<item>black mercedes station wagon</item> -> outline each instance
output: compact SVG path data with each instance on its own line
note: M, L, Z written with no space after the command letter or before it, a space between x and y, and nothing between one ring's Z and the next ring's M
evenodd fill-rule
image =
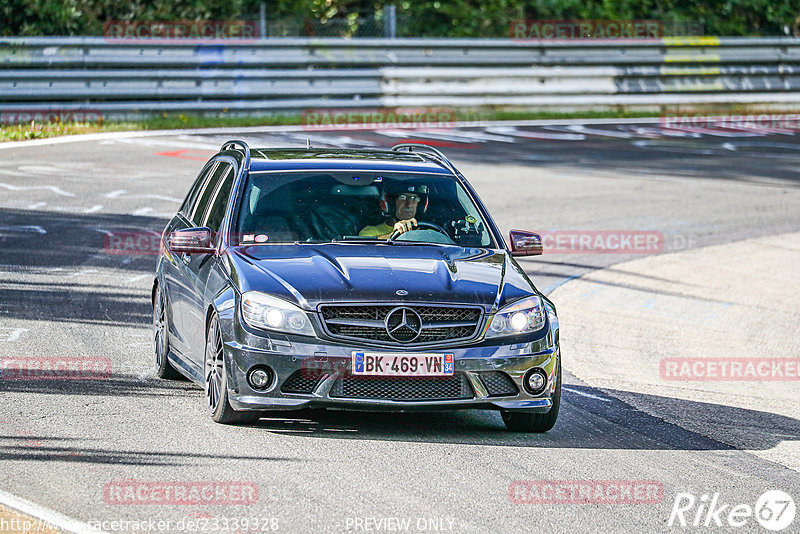
M510 431L546 432L557 422L561 391L559 327L554 305L539 292L513 257L542 254L541 238L534 233L511 230L508 245L470 184L439 150L425 145L403 143L388 150L301 149L250 149L243 141L229 141L201 170L180 209L163 232L152 292L156 371L162 379L182 375L204 387L209 416L218 423L254 422L265 411L325 408L398 411L472 409L498 409Z

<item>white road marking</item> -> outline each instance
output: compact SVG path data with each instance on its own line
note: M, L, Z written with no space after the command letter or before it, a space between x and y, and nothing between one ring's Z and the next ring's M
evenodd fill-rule
M141 195L137 194L127 194L127 190L115 190L104 195L106 198L117 199L152 199L163 200L178 203L182 200L176 198L162 195L146 194Z
M35 210L48 204L46 203L48 202L35 202L35 203L28 205L25 209L31 210Z
M548 128L551 129L557 130L561 129L589 135L595 135L609 137L623 138L627 139L632 137L632 133L615 130L609 130L593 128L588 128L583 125L570 125L563 128Z
M567 387L563 387L563 389L572 393L602 401L603 402L613 402L609 399L601 397L591 394L576 390Z
M696 127L681 127L672 130L677 131L682 131L693 132L711 136L724 137L759 137L766 134L760 133L756 133L742 130L726 129L720 129ZM665 131L670 130L669 128L664 128Z
M53 175L51 174L63 172L61 170L53 166L39 165L21 165L16 168L25 173L44 174Z
M289 134L288 137L301 142L304 146L307 139L313 145L328 145L336 147L351 146L361 147L368 146L374 146L377 144L368 140L356 139L345 135L321 134L316 134L309 132L307 133L293 134Z
M376 130L376 133L389 137L398 138L423 138L464 143L474 142L483 143L490 141L494 141L510 143L516 142L514 138L506 136L479 132L472 132L453 130L419 130L387 129L385 130Z
M114 144L115 142L119 142L127 144L160 148L164 147L173 148L179 148L198 149L218 151L220 147L219 145L213 145L206 142L191 142L165 141L142 138L124 138L113 141L106 141L101 144Z
M45 234L48 232L40 226L36 225L21 225L19 226L0 226L0 231L11 231L31 233Z
M98 270L94 269L86 269L66 275L64 276L67 278L74 278L81 275L90 274L99 272Z
M25 328L0 328L0 341L7 342L14 342L18 340L22 334L29 330Z
M679 130L671 130L660 128L634 126L629 129L638 135L645 137L666 137L693 138L698 138L702 137L702 134L694 132L687 132Z
M51 208L55 211L86 214L96 213L102 210L105 207L102 205L94 205L89 208L61 206Z
M87 524L19 497L1 490L0 491L0 503L8 507L42 520L42 526L51 525L59 528L66 532L78 534L103 534L104 531L93 528Z
M515 127L491 127L486 129L487 132L516 137L535 139L569 140L574 140L576 141L585 140L586 136L584 134L568 133L562 133L535 131L527 131L519 130Z
M0 183L0 187L13 191L24 191L43 190L47 190L51 191L55 194L70 197L74 197L75 195L71 193L67 192L63 190L58 187L50 185L38 186L16 186L9 184L4 183Z
M138 281L144 278L147 278L153 275L149 274L145 273L147 274L143 274L129 278L125 280L125 283L133 283Z

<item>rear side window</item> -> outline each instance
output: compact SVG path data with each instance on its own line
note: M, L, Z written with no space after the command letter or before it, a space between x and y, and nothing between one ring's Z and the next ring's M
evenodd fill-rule
M214 170L217 166L217 162L213 162L203 169L197 177L192 185L192 187L181 205L180 214L188 219L192 219L192 209L199 193L208 180Z
M179 211L181 215L190 220L192 219L193 208L200 192L207 183L210 176L218 164L215 161L203 169L195 181L185 199Z
M233 183L233 178L232 165L225 163L221 163L215 174L221 176L217 184L210 204L210 208L202 226L208 226L213 232L218 232L226 211L227 203Z
M212 199L218 187L220 180L225 172L230 166L226 164L218 164L199 192L196 202L194 204L190 219L194 224L200 226L205 217Z

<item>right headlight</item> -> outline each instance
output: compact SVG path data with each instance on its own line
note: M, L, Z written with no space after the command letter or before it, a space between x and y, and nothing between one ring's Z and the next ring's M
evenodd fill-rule
M546 312L540 297L534 296L519 300L499 310L494 316L486 333L486 338L511 336L535 332L541 329L545 324L545 316Z
M302 309L291 303L264 293L253 291L242 293L242 315L246 323L253 327L287 333L314 336L314 330L306 314Z

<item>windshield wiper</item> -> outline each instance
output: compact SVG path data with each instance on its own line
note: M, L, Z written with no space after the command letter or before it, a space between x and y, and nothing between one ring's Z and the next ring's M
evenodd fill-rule
M397 240L387 240L389 239L380 241L382 243L386 243L400 245L404 246L413 245L441 246L460 246L454 243L450 244L442 243L429 242L419 241Z
M328 243L382 243L383 241L376 238L360 237L345 237L341 238L337 238L333 239Z

